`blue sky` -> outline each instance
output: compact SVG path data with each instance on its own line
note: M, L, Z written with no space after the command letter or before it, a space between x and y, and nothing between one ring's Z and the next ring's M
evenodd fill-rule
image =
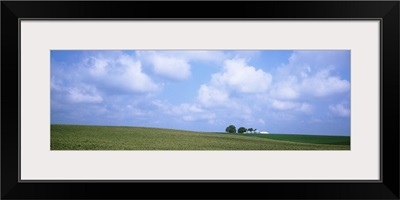
M295 51L273 50L251 51L183 51L161 50L153 51L148 50L138 51L82 50L51 50L51 124L73 124L157 127L201 131L223 132L228 125L233 124L238 128L242 126L272 133L331 135L350 135L350 51L344 50L326 51Z

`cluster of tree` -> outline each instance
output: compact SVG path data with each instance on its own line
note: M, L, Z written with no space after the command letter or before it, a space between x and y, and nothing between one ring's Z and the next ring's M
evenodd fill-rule
M250 128L248 129L244 127L240 127L237 131L239 133L244 133L248 131L251 132L258 130L256 129ZM236 133L236 127L233 125L229 125L226 129L225 131L229 133Z

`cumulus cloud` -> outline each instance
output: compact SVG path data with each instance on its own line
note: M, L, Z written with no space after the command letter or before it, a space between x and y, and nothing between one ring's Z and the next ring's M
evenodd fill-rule
M344 80L337 76L334 76L330 75L330 70L324 70L319 72L314 76L308 79L304 79L301 83L301 90L308 93L309 94L317 97L321 97L328 96L333 94L342 93L346 92L350 90L350 82L346 80Z
M350 115L350 109L343 103L340 104L332 105L329 106L329 110L336 115L342 117L349 117Z
M148 96L154 95L162 89L162 84L157 84L143 71L141 63L130 54L118 51L59 51L66 57L58 57L59 52L55 50L56 54L52 53L50 86L51 96L51 109L52 123L81 123L85 122L111 124L130 123L129 119L140 115L140 120L144 121L148 120L145 115L149 114L139 106L131 105L132 98L137 99L144 99ZM75 55L79 52L79 56L74 56L73 59L64 59L71 55Z
M210 62L218 64L222 62L227 56L223 51L189 51L169 50L167 51L161 50L159 51L137 51L136 54L137 58L146 63L152 66L153 71L157 75L166 78L179 81L188 79L191 75L191 62Z
M61 79L57 79L53 76L50 83L52 103L53 105L60 104L59 102L70 103L99 103L103 102L103 98L102 96L98 91L96 87L89 85L85 84L81 84L72 86L66 86L64 85L62 80Z
M228 87L229 89L243 93L261 93L267 91L270 85L272 80L272 76L260 69L256 69L255 67L247 65L244 59L233 59L231 60L227 60L224 62L223 71L219 73L212 75L211 84L218 86Z
M272 90L271 92L272 96L273 96L280 99L295 99L299 97L300 95L301 90L299 85L297 77L293 76L288 76L286 79L282 80L279 81Z
M197 99L201 104L208 106L231 106L234 104L234 100L231 94L234 93L238 94L240 96L251 94L263 93L267 91L271 83L272 79L272 75L267 73L260 69L256 69L255 67L247 65L244 59L234 59L230 60L226 60L224 63L221 71L212 75L209 83L203 84L199 87Z
M159 75L164 76L168 78L179 80L183 80L188 78L191 74L191 72L190 65L184 60L172 57L156 56L152 57L152 61L154 68L154 72Z
M271 95L276 98L281 99L298 99L305 96L322 97L331 96L337 94L342 94L350 90L350 82L344 78L334 74L337 70L341 68L345 59L341 58L348 55L346 52L340 51L295 51L289 59L289 63L285 64L278 68L275 80L271 90ZM348 62L346 66L350 65Z
M214 87L215 86L201 85L199 90L198 92L198 96L197 98L199 102L206 106L216 106L227 105L227 104L229 100L229 93L223 89Z
M104 56L93 56L85 61L85 66L80 70L84 71L88 70L89 77L83 77L85 78L89 78L96 83L99 87L103 87L105 89L114 89L122 91L133 92L154 92L160 89L162 87L152 81L151 78L142 71L141 62L136 60L132 57L128 55L124 54L120 54L117 56L110 57Z

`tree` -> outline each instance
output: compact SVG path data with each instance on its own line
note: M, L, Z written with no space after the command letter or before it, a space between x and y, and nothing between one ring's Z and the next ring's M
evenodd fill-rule
M238 133L243 133L247 131L248 130L244 127L240 127L238 130Z
M233 125L229 125L226 129L225 131L229 133L236 133L236 127Z
M253 132L255 130L253 128L249 128L248 131Z

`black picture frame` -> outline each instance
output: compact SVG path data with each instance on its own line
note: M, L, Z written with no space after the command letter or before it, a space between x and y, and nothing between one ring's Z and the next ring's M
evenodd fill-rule
M62 1L58 2L46 1L1 1L1 148L1 199L8 199L399 199L399 57L399 13L400 3L396 1L257 1L248 2L242 1L192 1L159 2L151 1L144 2L134 1ZM19 133L21 129L19 122L21 96L19 75L19 23L21 18L26 19L173 19L181 20L190 19L212 20L217 19L309 19L313 20L328 19L342 20L357 19L381 19L381 149L381 181L336 181L332 182L320 181L167 181L119 182L73 181L47 182L19 182Z

